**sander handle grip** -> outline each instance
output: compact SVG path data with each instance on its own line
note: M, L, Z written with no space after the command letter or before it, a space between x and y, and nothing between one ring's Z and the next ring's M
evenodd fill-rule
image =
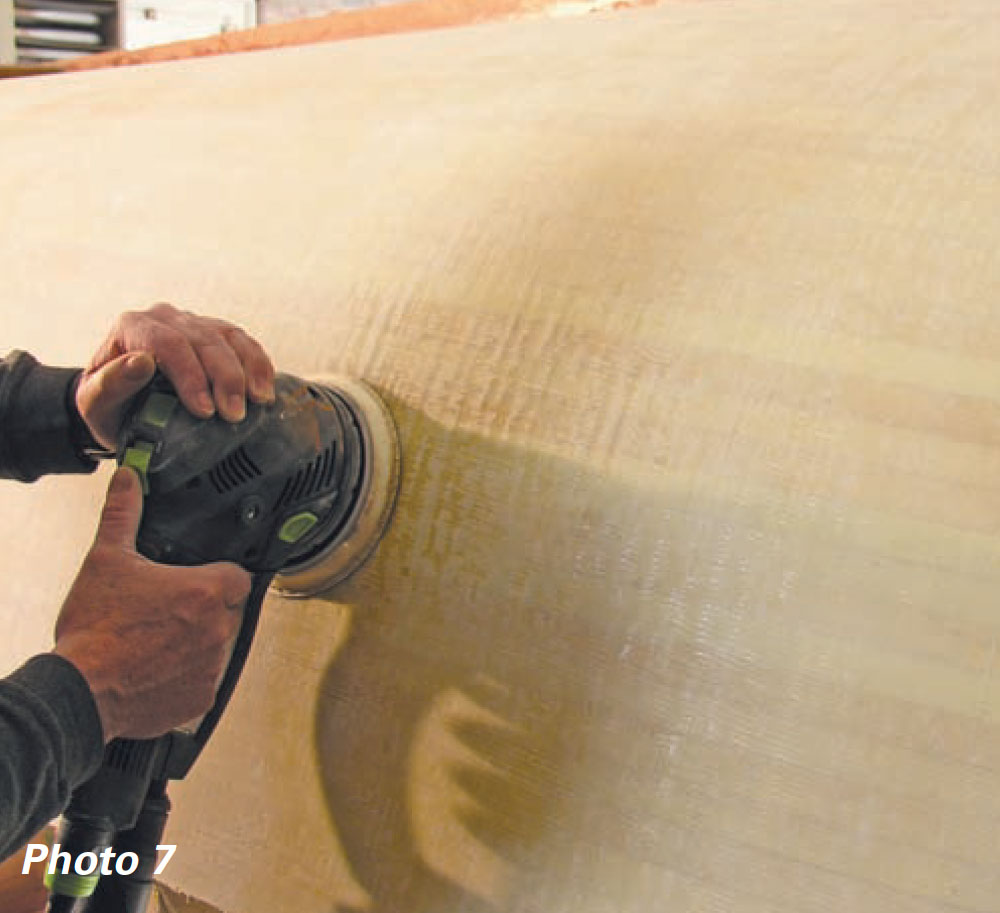
M84 913L146 913L153 890L153 878L157 863L157 848L161 843L171 804L166 794L166 781L156 780L151 784L135 824L131 829L119 831L115 836L113 846L116 856L129 852L136 853L138 861L135 871L124 875L115 870L111 874L102 876L93 895L88 900Z

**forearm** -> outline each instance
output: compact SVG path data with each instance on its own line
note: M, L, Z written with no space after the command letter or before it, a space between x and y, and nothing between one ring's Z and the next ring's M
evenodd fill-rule
M0 361L0 477L28 482L48 473L85 473L93 471L97 463L82 451L90 442L86 428L77 414L73 400L74 383L80 370L72 368L55 368L42 365L27 353L14 351Z
M97 769L103 755L104 740L96 705L84 677L67 661L51 653L34 658L0 683L0 855L1 860L12 854L48 821L59 814L68 802L73 789Z

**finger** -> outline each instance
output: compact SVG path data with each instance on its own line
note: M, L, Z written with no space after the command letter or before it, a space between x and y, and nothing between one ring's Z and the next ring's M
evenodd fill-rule
M257 403L273 402L275 398L274 382L275 378L274 366L261 345L254 339L238 328L233 327L226 335L227 340L242 363L250 394Z
M100 413L102 417L118 412L131 398L149 382L155 370L155 361L149 353L136 353L117 357L86 377L82 382L87 384L86 395L94 410Z
M92 372L85 372L82 376L76 391L76 404L78 411L94 438L104 446L113 449L126 404L151 378L155 369L155 362L148 353L138 353L131 355L122 355Z
M139 348L152 352L162 371L170 381L185 407L195 415L206 418L214 414L215 406L209 391L209 381L202 363L190 339L182 332L168 325L154 321L145 321L137 331L137 339L128 341L130 349Z
M135 315L130 312L125 312L117 319L112 329L102 342L88 363L85 369L87 373L94 371L103 365L126 352L122 342L124 335L124 327Z
M142 495L138 477L134 471L127 467L119 467L112 477L99 524L96 539L98 544L113 545L133 551L142 513Z
M145 311L125 311L115 321L113 327L90 360L86 368L87 373L94 371L110 361L124 354L143 349L140 338L145 325L156 322L168 325L177 320L180 312L167 302L160 302Z
M226 605L231 608L238 609L243 607L252 587L252 575L238 565L230 562L218 562L207 566L216 574L221 585Z
M221 334L212 333L204 342L195 345L197 352L206 373L209 377L218 411L226 420L234 422L243 420L246 413L246 379L242 365L236 353Z

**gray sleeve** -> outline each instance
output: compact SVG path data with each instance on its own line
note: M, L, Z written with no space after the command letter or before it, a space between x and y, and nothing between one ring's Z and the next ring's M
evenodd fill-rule
M95 701L85 679L69 661L55 654L43 654L33 658L5 679L0 679L0 861L12 855L38 830L63 810L76 786L90 778L101 764L104 747L103 733Z
M91 444L90 435L76 410L74 401L75 385L81 369L50 367L39 364L30 354L15 350L0 361L0 478L29 482L47 473L85 473L94 471L98 462L84 454L84 447Z

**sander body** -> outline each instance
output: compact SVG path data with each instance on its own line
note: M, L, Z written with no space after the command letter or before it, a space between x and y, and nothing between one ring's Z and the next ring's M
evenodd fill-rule
M233 561L252 573L252 585L235 645L212 706L204 717L154 739L116 739L108 744L101 769L75 792L61 820L58 842L71 859L111 847L114 853L135 852L139 863L130 875L79 875L74 868L45 877L50 891L49 913L139 913L147 908L157 853L169 808L165 784L185 777L213 731L232 694L249 652L265 595L271 585L285 596L307 596L329 589L354 572L374 550L391 517L399 481L400 450L393 418L375 392L361 381L336 377L305 380L286 374L277 375L273 404L247 403L247 416L239 423L197 418L185 410L166 378L159 373L131 406L119 435L117 460L138 472L144 495L143 515L137 539L137 551L156 562L188 566L220 561Z

